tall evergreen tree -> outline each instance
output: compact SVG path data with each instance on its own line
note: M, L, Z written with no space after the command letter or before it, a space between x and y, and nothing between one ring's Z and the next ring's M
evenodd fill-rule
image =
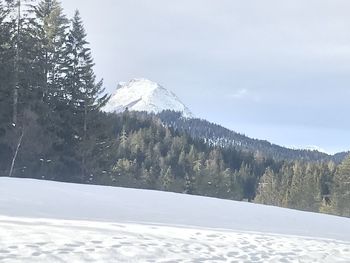
M11 145L12 143L9 138L13 128L11 124L12 122L13 85L14 46L13 33L14 23L8 18L11 13L12 5L6 1L0 1L0 113L1 111L0 118L0 175L8 175L7 169L8 169L11 159Z
M87 142L94 139L89 137L89 126L94 119L92 118L93 114L106 104L109 98L108 94L102 95L104 91L102 80L97 82L93 69L94 64L92 59L91 52L86 39L87 35L84 28L79 12L76 10L68 37L65 55L65 61L63 69L65 74L65 82L69 109L72 118L69 123L74 138L78 143L77 147L79 150L82 167L82 178L86 177L87 169L86 164L88 156L94 145Z
M259 184L258 183L257 195L255 199L256 202L269 205L273 205L277 206L280 205L279 195L278 192L279 191L278 186L277 178L274 172L271 168L267 168L264 174L261 178Z
M43 76L43 98L47 103L52 104L57 103L56 100L61 99L63 88L61 87L62 83L63 72L61 71L64 55L66 36L66 31L68 27L68 20L63 13L63 10L60 3L56 0L41 0L38 5L34 7L36 18L37 36L40 42L40 59ZM55 107L55 105L51 105L51 109Z
M169 190L172 183L174 179L171 167L168 167L166 170L164 169L161 174L160 181L161 189L166 191Z
M332 196L331 198L333 206L335 213L343 216L347 216L350 217L350 155L349 157L345 159L339 167L334 178L334 183L332 191Z
M36 116L38 104L37 97L40 86L40 71L38 70L37 55L37 50L38 44L34 30L33 19L30 15L27 3L32 0L19 0L15 1L6 1L7 12L8 16L1 27L1 31L8 27L10 30L6 36L7 40L5 45L2 45L1 51L5 63L3 64L7 67L4 71L7 76L5 83L6 87L2 91L11 98L11 103L5 102L7 109L11 109L11 119L10 125L7 124L9 137L6 138L11 149L11 160L9 176L13 175L14 170L18 154L22 144L22 139L27 138L27 143L32 139L24 134L31 134L31 130L36 124Z
M0 3L0 81L0 109L1 113L0 118L0 130L1 128L4 135L6 127L11 123L12 109L12 99L11 101L13 90L12 91L13 71L14 56L13 41L13 34L12 30L13 24L6 20L10 13L11 7L6 2L2 1Z

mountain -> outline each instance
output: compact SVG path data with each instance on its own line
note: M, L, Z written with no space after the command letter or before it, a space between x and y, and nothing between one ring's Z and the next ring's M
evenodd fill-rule
M254 139L205 120L195 118L191 112L180 100L175 94L157 83L142 78L132 80L127 83L119 83L117 89L111 97L104 109L107 112L114 112L118 113L123 112L127 109L131 111L143 112L157 114L160 118L164 125L174 128L179 131L187 133L193 138L198 139L202 139L209 145L225 147L233 147L237 149L254 153L278 160L328 161L334 161L339 164L345 157L349 153L341 153L334 155L328 154L320 149L313 147L305 149L289 148L277 145L264 140Z
M154 191L86 185L70 184L26 179L0 178L0 261L5 262L153 262L349 262L350 219L299 211L289 209L203 197Z
M104 110L108 112L122 112L127 109L131 111L144 111L150 113L158 113L165 110L171 110L181 112L183 117L189 118L194 116L186 106L185 106L175 94L157 83L151 81L147 79L134 79L127 83L119 83L116 90L109 101Z
M227 147L233 147L237 149L250 152L277 160L288 160L295 161L293 160L312 161L333 161L339 164L349 153L344 152L332 155L313 149L314 150L304 149L292 149L280 146L269 142L265 140L254 139L239 133L235 132L217 124L206 121L206 120L195 118L188 119L182 118L180 114L172 111L164 111L158 114L158 116L165 126L171 127L178 131L188 133L192 138L204 140L207 144L214 146Z

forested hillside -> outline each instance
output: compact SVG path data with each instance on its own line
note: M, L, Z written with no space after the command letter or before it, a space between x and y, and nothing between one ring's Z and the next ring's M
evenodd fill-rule
M102 81L96 79L93 68L94 64L86 33L78 11L70 21L64 14L59 2L55 0L27 1L10 1L1 0L0 6L0 176L24 177L71 182L156 189L240 200L257 201L263 203L314 211L322 211L349 216L349 159L338 166L323 154L293 151L286 155L285 150L261 141L250 141L245 136L232 134L221 128L222 136L212 130L212 126L197 120L188 120L188 128L174 125L164 124L170 113L158 116L139 113L108 114L100 111L110 97L104 93ZM226 136L236 136L232 141L239 142L241 147L224 147L220 140ZM249 151L253 147L259 151Z
M166 126L172 127L177 130L185 132L189 134L194 138L199 138L205 140L210 145L224 147L233 147L242 150L254 153L279 160L285 160L294 161L298 160L307 161L332 161L339 163L346 157L348 153L339 153L332 156L322 152L306 150L290 149L271 143L265 140L253 139L213 123L211 123L205 120L196 118L184 118L177 112L168 110L158 114L158 116Z

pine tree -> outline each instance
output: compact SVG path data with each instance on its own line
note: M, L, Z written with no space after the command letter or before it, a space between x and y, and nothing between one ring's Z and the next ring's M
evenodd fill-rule
M172 170L170 166L166 169L165 173L163 169L160 179L160 182L162 190L168 191L169 190L171 185L174 180L174 178Z
M241 177L243 190L244 197L248 199L248 201L250 201L254 198L255 188L255 180L256 180L251 167L248 163L243 162L238 172L238 175L240 179Z
M6 2L0 0L0 113L1 111L0 118L0 176L8 175L7 171L11 158L11 144L8 138L10 134L12 119L12 97L13 91L12 87L13 67L13 58L12 31L11 33L12 25L6 20L10 12L11 6L8 6Z
M14 63L13 92L13 105L12 118L12 122L14 126L17 124L18 112L19 87L20 83L19 76L20 66L19 68L20 60L20 53L21 31L21 0L17 0L17 22L16 27L17 25L16 34L16 39L15 50ZM11 172L10 175L11 177Z
M94 121L99 121L91 118L95 112L99 111L107 102L109 98L107 94L103 95L104 90L102 80L96 83L96 77L93 71L94 64L92 59L91 52L86 39L86 34L79 12L76 11L73 19L71 28L68 37L67 45L65 53L65 60L63 68L65 75L65 83L68 107L72 117L69 124L78 144L77 148L80 155L82 170L81 178L84 178L87 172L86 164L89 153L92 150L88 141L94 139L89 136L89 125Z
M127 133L126 132L125 126L124 124L120 137L120 144L123 149L125 149L127 145L128 137Z
M274 172L271 168L267 168L264 174L261 178L258 187L257 191L257 195L255 199L255 202L263 204L272 205L276 206L280 205L280 200L278 200L279 195L278 192L279 190L276 176Z
M350 155L342 162L338 169L334 178L334 182L331 199L333 208L336 214L350 217Z
M51 104L51 108L55 108L57 100L61 99L63 88L61 87L62 83L63 73L61 69L64 58L64 54L66 37L66 33L68 26L68 20L63 13L63 10L60 4L57 0L41 0L38 5L33 8L36 16L36 20L37 36L40 42L40 60L43 73L43 78L44 86L42 91L44 100Z
M147 188L150 189L157 189L157 186L159 175L157 171L157 169L152 166L147 170L148 169L143 169L143 173L142 176Z
M283 164L279 172L280 176L280 188L279 193L281 201L281 206L284 207L288 207L289 203L289 198L290 196L289 191L293 177L293 170L290 164L286 163L284 164Z
M3 64L1 64L7 68L1 73L6 74L4 86L1 90L11 101L7 99L3 101L6 108L4 111L7 115L6 123L8 134L12 134L6 140L10 146L12 155L10 167L9 176L15 175L15 165L21 149L22 139L29 145L32 140L31 135L35 133L33 131L39 125L37 120L41 105L38 101L37 96L40 89L40 72L37 60L38 41L37 41L33 24L33 20L27 8L24 11L23 8L29 0L18 0L16 1L6 1L6 20L1 21L1 38L6 37L5 43L2 43L0 50ZM33 152L30 156L33 158L37 154ZM11 115L11 125L7 124ZM11 114L7 113L11 108ZM1 81L3 79L0 73Z
M295 208L296 209L300 207L300 204L303 197L303 193L302 186L304 182L305 174L305 168L303 164L299 162L296 162L293 166L293 175L290 186L288 190L288 201L287 206L291 208Z
M195 190L195 182L196 178L193 176L187 173L186 173L184 178L185 182L184 189L184 193L189 194L194 194Z
M315 164L311 164L309 163L306 168L304 180L304 183L300 186L302 190L303 194L300 207L297 207L300 209L309 211L318 212L320 208L322 202L321 189L321 180L320 182L321 177L319 167Z
M2 131L0 135L3 134L5 136L6 131L9 127L11 122L12 108L12 100L11 100L13 92L12 87L13 73L14 53L13 44L12 37L13 39L12 28L12 24L6 20L10 14L11 6L9 6L4 2L1 1L0 4L0 81L0 113L0 128Z
M230 171L229 189L230 191L230 199L237 200L241 201L243 198L243 191L241 179L236 171L234 172Z
M217 176L216 183L216 189L217 193L216 195L221 198L229 198L232 196L231 189L233 189L234 187L231 188L231 175L232 173L230 168L228 168L224 170Z
M35 95L37 84L37 79L39 72L37 72L36 57L37 54L35 49L37 45L32 25L33 20L28 15L28 11L23 9L27 2L31 2L31 0L17 0L15 1L5 1L8 3L13 3L9 5L13 10L10 10L14 17L11 22L13 35L13 47L14 51L13 58L13 69L12 86L13 90L12 101L12 122L13 126L20 125L18 120L22 112L23 112L27 105L31 103L32 96Z

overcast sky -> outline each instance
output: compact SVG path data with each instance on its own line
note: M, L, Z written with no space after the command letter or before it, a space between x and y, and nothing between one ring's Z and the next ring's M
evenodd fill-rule
M74 9L79 8L86 28L96 64L96 72L99 78L104 78L107 90L112 93L118 82L138 77L148 78L175 92L197 117L204 118L255 138L265 139L281 145L298 147L317 146L331 153L350 149L350 53L350 0L344 0L182 0L61 0L67 15L72 16Z

